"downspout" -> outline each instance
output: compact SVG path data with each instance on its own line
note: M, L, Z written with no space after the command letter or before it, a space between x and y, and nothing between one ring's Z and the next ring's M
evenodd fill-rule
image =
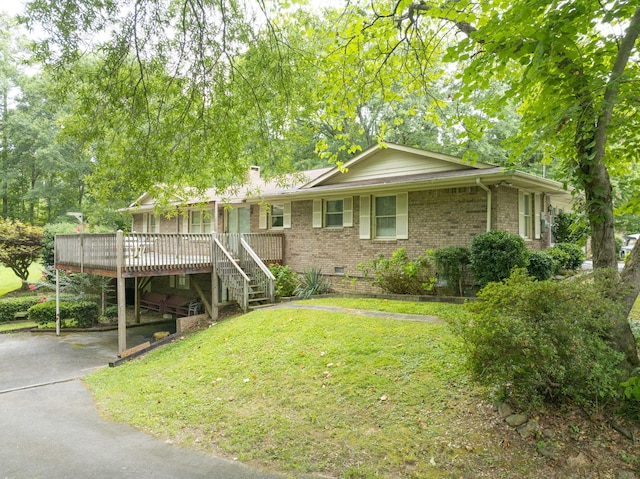
M486 230L487 232L491 231L491 218L492 198L492 194L490 189L485 185L481 182L480 178L476 178L476 184L481 188L487 193L487 209Z

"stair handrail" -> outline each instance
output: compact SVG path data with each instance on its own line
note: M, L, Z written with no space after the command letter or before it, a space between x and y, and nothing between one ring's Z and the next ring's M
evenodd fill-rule
M274 304L275 301L275 289L274 285L275 277L253 249L251 247L245 239L241 235L240 240L240 244L244 250L259 268L267 279L268 291L269 301Z
M220 251L225 255L228 262L232 264L237 272L243 279L243 287L242 302L241 306L243 311L247 312L248 308L248 301L249 285L250 279L229 253L226 249L217 238L214 238L214 242ZM215 264L217 268L217 257L216 259Z

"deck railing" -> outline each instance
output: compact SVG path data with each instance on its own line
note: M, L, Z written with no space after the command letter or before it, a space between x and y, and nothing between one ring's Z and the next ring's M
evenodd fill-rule
M216 236L224 247L236 258L240 256L242 249L240 240L243 239L247 244L265 264L277 263L281 264L284 256L284 237L282 233L218 233Z
M124 236L125 260L125 267L132 272L153 271L159 268L174 270L175 269L192 269L205 268L212 265L211 248L212 238L210 234L167 234L157 233L153 234L143 233L132 233Z
M241 233L242 237L256 254L264 263L268 264L275 263L282 264L284 257L284 235L281 233Z
M55 264L70 267L77 267L81 269L85 267L116 271L116 234L58 234L55 238Z
M222 246L230 251L235 260L240 257L240 238L242 237L264 263L283 263L283 235L278 233L220 234L129 233L123 235L123 267L127 275L150 275L154 273L169 272L184 270L201 270L213 267L212 254L212 240L218 238ZM117 271L117 259L116 233L108 234L56 234L55 245L55 264L61 267L70 267L80 270L88 270Z

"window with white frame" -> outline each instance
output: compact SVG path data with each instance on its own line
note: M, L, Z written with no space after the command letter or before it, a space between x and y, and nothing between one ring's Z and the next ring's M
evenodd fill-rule
M343 227L343 219L344 203L343 199L337 199L335 200L326 200L325 202L324 223L325 227Z
M374 232L376 238L396 238L396 198L395 194L390 196L382 196L374 197Z
M373 238L386 239L408 239L408 192L391 195L377 196L361 195L359 199L360 207L360 223L359 227L360 231L359 235L360 239L369 239Z
M343 198L313 199L313 205L312 224L313 228L340 228L353 226L353 197L348 196Z
M274 229L291 228L291 202L282 203L264 204L260 206L259 225L259 229Z
M157 217L154 213L150 213L149 212L147 220L148 218L147 232L152 233L158 233L159 231L159 226L158 222Z
M270 210L270 228L282 228L284 225L284 204L272 204Z
M194 233L211 233L211 214L209 211L201 210L191 210L189 217L189 232Z

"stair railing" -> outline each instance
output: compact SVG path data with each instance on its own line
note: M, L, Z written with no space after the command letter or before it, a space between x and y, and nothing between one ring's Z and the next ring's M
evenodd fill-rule
M243 269L264 292L267 296L270 303L275 303L275 286L274 288L275 277L257 254L242 236L239 241L241 247L239 253L240 263Z
M249 285L250 279L218 239L214 237L214 258L216 271L224 286L229 290L231 297L239 303L244 312L248 312L249 296Z

